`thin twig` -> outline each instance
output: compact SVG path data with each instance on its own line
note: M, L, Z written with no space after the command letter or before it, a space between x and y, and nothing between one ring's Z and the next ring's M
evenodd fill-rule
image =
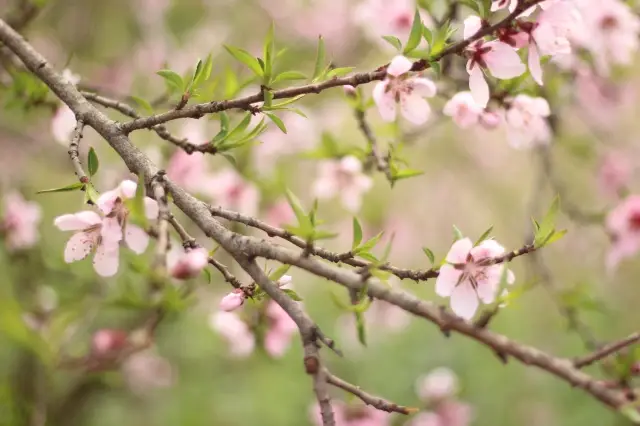
M209 257L208 262L218 270L226 281L230 284L235 288L244 290L246 288L234 275L230 273L229 268L217 260L212 257Z
M164 177L164 172L158 172L152 180L151 187L153 191L153 195L158 205L159 213L157 223L157 237L156 250L154 262L154 271L157 279L164 279L167 274L167 254L169 247L169 234L168 229L169 221L172 216L169 207L163 183Z
M189 234L186 230L177 220L172 213L168 219L169 224L173 227L178 234L180 238L184 248L196 248L197 244L196 239Z
M408 415L417 412L417 408L402 406L377 396L369 394L361 389L360 387L347 382L331 373L325 369L326 380L330 384L356 396L366 404L371 406L379 410L391 413L398 413Z
M75 169L75 173L81 183L85 184L89 182L89 178L85 172L82 166L79 156L79 145L83 135L83 129L85 124L83 118L78 119L70 141L68 153Z
M385 174L390 183L393 179L387 158L381 155L376 138L366 119L366 114L363 109L357 108L355 111L355 115L359 128L367 141L370 149L370 156L377 170Z
M590 365L604 358L640 341L640 332L636 332L619 341L608 344L588 355L576 358L573 365L577 368L582 368Z

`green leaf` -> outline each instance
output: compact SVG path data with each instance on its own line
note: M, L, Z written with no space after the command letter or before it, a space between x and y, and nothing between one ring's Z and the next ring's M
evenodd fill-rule
M283 81L298 80L303 80L307 78L306 75L301 72L297 71L286 71L277 75L272 81L272 83L275 83Z
M423 29L424 25L422 23L419 11L420 10L416 9L409 38L405 47L403 53L408 53L415 49L419 44L422 38L423 34Z
M460 230L456 225L453 225L454 241L457 241L464 238L464 236Z
M356 324L358 339L360 343L364 346L367 346L366 337L366 328L364 318L364 316L360 314L356 314Z
M637 403L630 403L623 406L619 408L619 412L634 424L640 424L640 413L638 409Z
M317 49L316 60L312 80L315 81L321 78L323 72L325 68L325 56L326 54L325 49L325 45L322 36L319 36L318 41L318 45Z
M473 0L458 0L459 3L468 7L475 12L478 16L483 17L484 17L483 10L482 12L482 7L477 1Z
M294 290L290 289L282 289L282 291L286 294L293 300L298 302L303 300Z
M432 265L435 263L435 257L432 251L428 248L426 247L421 248L430 261Z
M543 243L544 246L548 245L564 237L568 231L566 230L562 230L560 231L553 231L549 236Z
M362 240L363 233L362 230L361 226L357 218L355 216L353 219L353 235L352 250L353 250L359 245Z
M135 221L141 226L146 229L147 225L147 218L145 212L145 203L144 205L145 192L144 175L140 174L138 178L138 182L135 195L133 199L127 200L126 204L127 202L129 208L130 216Z
M284 264L280 266L274 271L269 274L269 279L274 282L278 280L284 276L288 271L292 265Z
M535 234L534 241L535 246L540 246L548 239L549 239L553 231L554 231L557 214L559 210L559 205L560 201L559 196L556 196L553 201L549 209L539 224L539 228L537 230Z
M299 200L291 191L287 189L286 194L287 199L293 210L299 225L303 228L308 228L309 232L313 229L310 221L301 205Z
M429 46L429 50L431 46L433 41L433 34L431 30L428 27L424 26L423 25L422 33L423 31L423 36L427 42Z
M263 84L268 86L270 83L273 66L275 57L274 56L275 45L274 36L274 26L273 22L272 22L264 42L263 50L264 64L264 77Z
M375 247L383 235L385 231L382 231L370 239L368 240L359 247L354 250L354 253L360 254L361 253L370 251L371 249Z
M386 36L382 36L382 38L395 48L398 50L402 50L402 43L397 37L388 35Z
M474 246L476 246L488 238L490 234L493 230L493 226L491 226L481 235L475 243Z
M169 87L175 88L179 92L184 91L184 83L182 77L174 71L166 69L164 69L156 72L156 74L164 78Z
M212 57L210 53L205 60L206 61L199 60L196 67L192 81L192 86L195 88L199 87L201 84L209 79L212 69Z
M298 101L298 100L302 99L305 95L303 94L285 100L277 104L273 105L272 104L272 108L277 108L286 106Z
M270 118L275 125L284 133L286 134L288 132L284 123L279 117L272 113L264 112L265 115Z
M84 187L84 183L77 182L72 184L71 184L64 187L42 190L36 192L36 194L49 193L64 192L68 192L82 189Z
M135 96L130 96L130 99L134 101L135 103L149 114L153 114L154 111L152 105L146 100L142 98Z
M396 172L393 176L393 180L395 181L403 179L405 179L417 176L424 174L424 172L422 171L411 169L404 169Z
M99 162L98 157L93 147L90 147L88 154L88 171L90 176L93 177L97 172L99 168Z
M208 268L204 268L203 270L203 274L204 274L208 284L211 284L212 276L210 271Z
M259 59L254 58L250 53L245 50L238 48L230 46L225 45L224 47L235 59L244 64L255 74L260 77L264 76L263 75L263 70L258 60Z
M379 263L379 259L374 255L372 253L366 252L359 252L358 251L357 256L363 259L376 264Z
M97 201L99 197L99 194L91 183L90 183L86 185L85 190L85 203L88 203L90 200L93 205L97 204Z
M338 234L336 233L325 231L314 231L312 235L312 239L315 240L326 239L330 239L334 238L338 236Z
M340 68L335 68L330 70L327 74L327 78L331 79L332 78L336 77L340 77L348 74L353 71L356 67L338 67Z
M252 117L251 113L247 113L244 117L233 130L230 131L226 137L227 138L232 138L240 136L248 126L250 124L251 118Z

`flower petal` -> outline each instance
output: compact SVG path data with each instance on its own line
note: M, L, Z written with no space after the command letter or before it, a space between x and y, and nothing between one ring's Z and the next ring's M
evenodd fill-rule
M95 241L92 236L84 232L78 232L71 236L66 245L64 253L64 258L66 263L70 263L76 261L86 258L92 251L95 245Z
M396 104L392 91L387 92L388 82L384 81L376 85L373 90L372 95L381 117L384 121L391 122L395 120L396 116Z
M128 180L128 179L121 182L118 188L120 192L121 195L125 198L134 198L137 188L137 183L131 180Z
M464 29L463 34L464 40L474 35L480 30L482 26L482 22L480 17L473 15L471 15L464 20Z
M411 70L412 66L412 62L404 56L399 55L394 57L387 68L387 74L396 77L405 74Z
M413 89L413 93L423 97L431 97L435 96L437 92L437 88L434 82L427 78L421 78L417 77L409 80L408 83L410 83Z
M446 257L446 261L450 263L466 263L467 257L472 249L473 245L472 241L468 238L464 238L458 240L453 244Z
M98 199L96 203L98 207L103 213L103 214L108 215L114 208L115 204L119 197L119 192L115 190L111 190L102 193Z
M125 228L125 241L128 247L133 250L137 254L142 254L146 249L148 245L149 240L149 236L144 230L137 226L131 224L127 224Z
M530 73L532 77L539 85L543 86L542 75L542 69L540 63L540 56L537 47L535 43L531 43L529 47L528 58L528 64Z
M484 54L483 57L492 75L497 78L502 79L510 79L519 76L525 72L526 68L515 50L510 46L505 43L497 41L492 41L484 44L485 47L490 47L491 49L488 53Z
M479 303L476 293L469 282L465 281L456 287L451 294L450 302L451 308L455 314L467 320L473 317L478 307Z
M111 277L117 273L119 264L119 246L116 244L100 244L97 249L93 261L94 270L101 276L106 277Z
M402 116L412 123L418 125L424 124L429 118L431 111L429 104L426 100L416 94L413 94L402 96L400 104Z
M469 86L474 100L480 107L484 108L487 106L489 99L489 88L482 71L478 65L474 65L470 71L470 75Z
M157 201L151 198L145 196L144 200L145 214L148 219L157 219L159 214L159 209Z
M452 293L456 285L457 285L462 274L462 271L456 269L451 265L445 263L440 269L435 288L436 294L442 297L449 297Z
M92 211L84 211L74 214L67 214L57 217L54 221L54 225L62 231L82 230L92 225L98 224L102 220L98 214Z

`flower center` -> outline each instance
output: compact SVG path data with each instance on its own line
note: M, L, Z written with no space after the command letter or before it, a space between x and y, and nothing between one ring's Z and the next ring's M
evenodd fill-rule
M601 29L605 31L610 31L616 29L619 25L617 18L611 15L606 15L601 19L600 24Z
M412 23L412 19L410 15L406 13L400 15L395 18L394 24L396 28L402 30L406 29L410 27Z
M640 211L634 211L630 216L628 220L629 226L633 231L640 231Z

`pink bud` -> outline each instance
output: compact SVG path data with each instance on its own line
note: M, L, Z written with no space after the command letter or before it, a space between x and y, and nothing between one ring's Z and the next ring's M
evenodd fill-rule
M229 312L234 310L242 306L245 300L246 296L244 292L240 289L235 289L235 290L223 297L219 305L219 309L225 311Z
M289 275L284 275L279 279L277 281L277 285L281 287L291 284L292 280L292 277Z
M126 346L128 334L124 330L114 329L100 329L93 336L91 349L93 354L99 356L105 356L117 352Z
M356 95L356 89L354 86L348 85L344 85L343 88L345 95L349 96L350 97L355 97Z
M177 279L188 279L196 276L205 268L208 263L208 253L206 249L202 248L197 248L183 254L177 261L170 271L171 276Z
M480 124L485 128L491 130L497 128L501 124L502 120L499 114L495 112L491 111L484 111L480 116Z

